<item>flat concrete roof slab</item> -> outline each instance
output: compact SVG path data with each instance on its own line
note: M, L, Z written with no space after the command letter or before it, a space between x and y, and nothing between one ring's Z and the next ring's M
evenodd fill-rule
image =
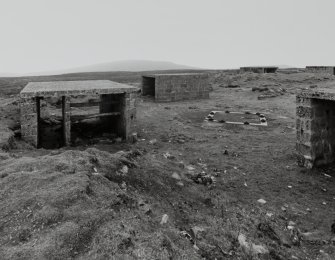
M335 100L335 86L332 88L320 88L305 90L303 90L297 94L298 97L309 98L317 99L330 100Z
M194 77L192 76L204 77L208 77L208 74L206 73L172 73L168 74L145 74L141 76L146 77L154 77L152 78L159 77L163 77L180 76L187 76Z
M109 94L130 93L139 91L139 88L132 86L108 80L88 80L86 81L63 81L41 82L29 82L20 93L21 97L26 97L49 96L62 96L77 95L100 94Z

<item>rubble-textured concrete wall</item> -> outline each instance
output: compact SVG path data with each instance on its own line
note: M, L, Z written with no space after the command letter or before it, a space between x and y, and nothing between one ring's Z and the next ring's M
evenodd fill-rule
M264 73L264 68L256 67L252 68L252 67L248 68L240 68L240 71L243 72L247 72L260 73Z
M179 75L155 75L155 100L158 101L165 102L185 100L198 99L209 98L209 80L208 75L204 74L192 74L194 75L187 74L185 75L181 74Z
M70 97L67 97L63 96L62 99L62 109L63 127L63 138L64 144L65 146L69 146L71 142L71 112L70 101Z
M136 120L136 111L137 93L126 93L122 95L122 99L120 100L121 110L121 114L117 124L117 129L118 135L122 136L125 140L129 141L131 137L134 130L134 124Z
M40 108L39 110L40 104L39 105L40 99L36 97L37 98L33 97L34 98L21 98L20 105L21 134L23 139L25 140L36 147L38 146L38 124L40 113Z
M331 163L335 161L335 101L329 100L325 100L314 98L308 98L298 95L296 100L297 102L297 119L296 123L297 127L297 142L296 146L298 155L298 161L299 165L310 168L312 167Z
M241 67L240 70L240 72L245 72L262 73L274 73L276 72L278 68L276 67Z
M325 73L333 75L335 75L335 65L334 67L330 66L307 66L305 70L306 72L315 73Z

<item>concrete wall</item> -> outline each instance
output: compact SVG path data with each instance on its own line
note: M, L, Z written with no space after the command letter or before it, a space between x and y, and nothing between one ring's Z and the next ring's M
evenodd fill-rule
M20 114L21 128L21 132L22 138L28 142L36 147L38 146L38 132L39 130L38 123L40 115L39 103L40 99L38 98L32 97L34 98L21 98L20 103Z
M306 72L315 73L325 73L333 75L335 75L335 67L329 66L330 67L324 66L325 67L321 66L307 66L305 70Z
M331 163L335 161L335 101L329 100L323 100L315 98L308 98L297 96L297 119L296 123L297 131L297 142L296 146L298 155L298 164L309 168Z
M209 98L209 80L208 75L204 74L192 74L194 75L186 74L186 75L182 74L178 75L157 75L153 76L155 79L155 101L166 102L197 99Z
M240 68L240 71L243 72L247 72L260 73L264 73L264 68L254 67L256 68Z
M278 68L274 67L241 67L240 70L240 72L245 72L262 73L274 73L276 72Z

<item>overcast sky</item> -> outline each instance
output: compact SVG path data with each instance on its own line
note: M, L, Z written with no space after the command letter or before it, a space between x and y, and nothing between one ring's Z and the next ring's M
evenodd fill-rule
M248 65L290 65L294 66L317 65L335 65L335 0L125 0L0 0L0 72L9 72L18 73L55 70L118 60L138 59L170 61L182 64L206 68L230 68Z

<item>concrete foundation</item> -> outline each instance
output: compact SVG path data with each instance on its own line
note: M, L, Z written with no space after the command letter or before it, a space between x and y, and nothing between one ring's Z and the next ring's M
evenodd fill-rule
M183 100L200 99L209 98L209 79L207 74L189 73L182 74L162 74L146 75L142 76L142 95L147 96L153 96L156 101L165 102L178 101Z
M242 67L240 68L240 72L245 72L262 73L275 73L278 69L278 67L274 67L269 66L265 67Z
M131 137L136 116L136 98L139 90L138 88L110 81L101 80L95 81L80 81L38 82L30 83L20 92L21 100L20 104L21 114L21 128L22 138L36 147L39 147L39 129L41 113L40 106L40 100L46 97L56 97L61 98L62 108L62 127L63 141L64 145L71 145L71 97L81 95L100 95L99 114L94 115L90 115L90 118L95 117L100 117L108 123L113 124L113 128L117 134L127 140ZM76 106L83 105L75 103Z
M297 140L296 147L298 155L298 165L310 168L314 166L319 166L329 164L335 162L335 92L331 90L314 90L312 91L303 91L297 95L296 99L297 107L296 113L297 113L296 125L297 135Z

